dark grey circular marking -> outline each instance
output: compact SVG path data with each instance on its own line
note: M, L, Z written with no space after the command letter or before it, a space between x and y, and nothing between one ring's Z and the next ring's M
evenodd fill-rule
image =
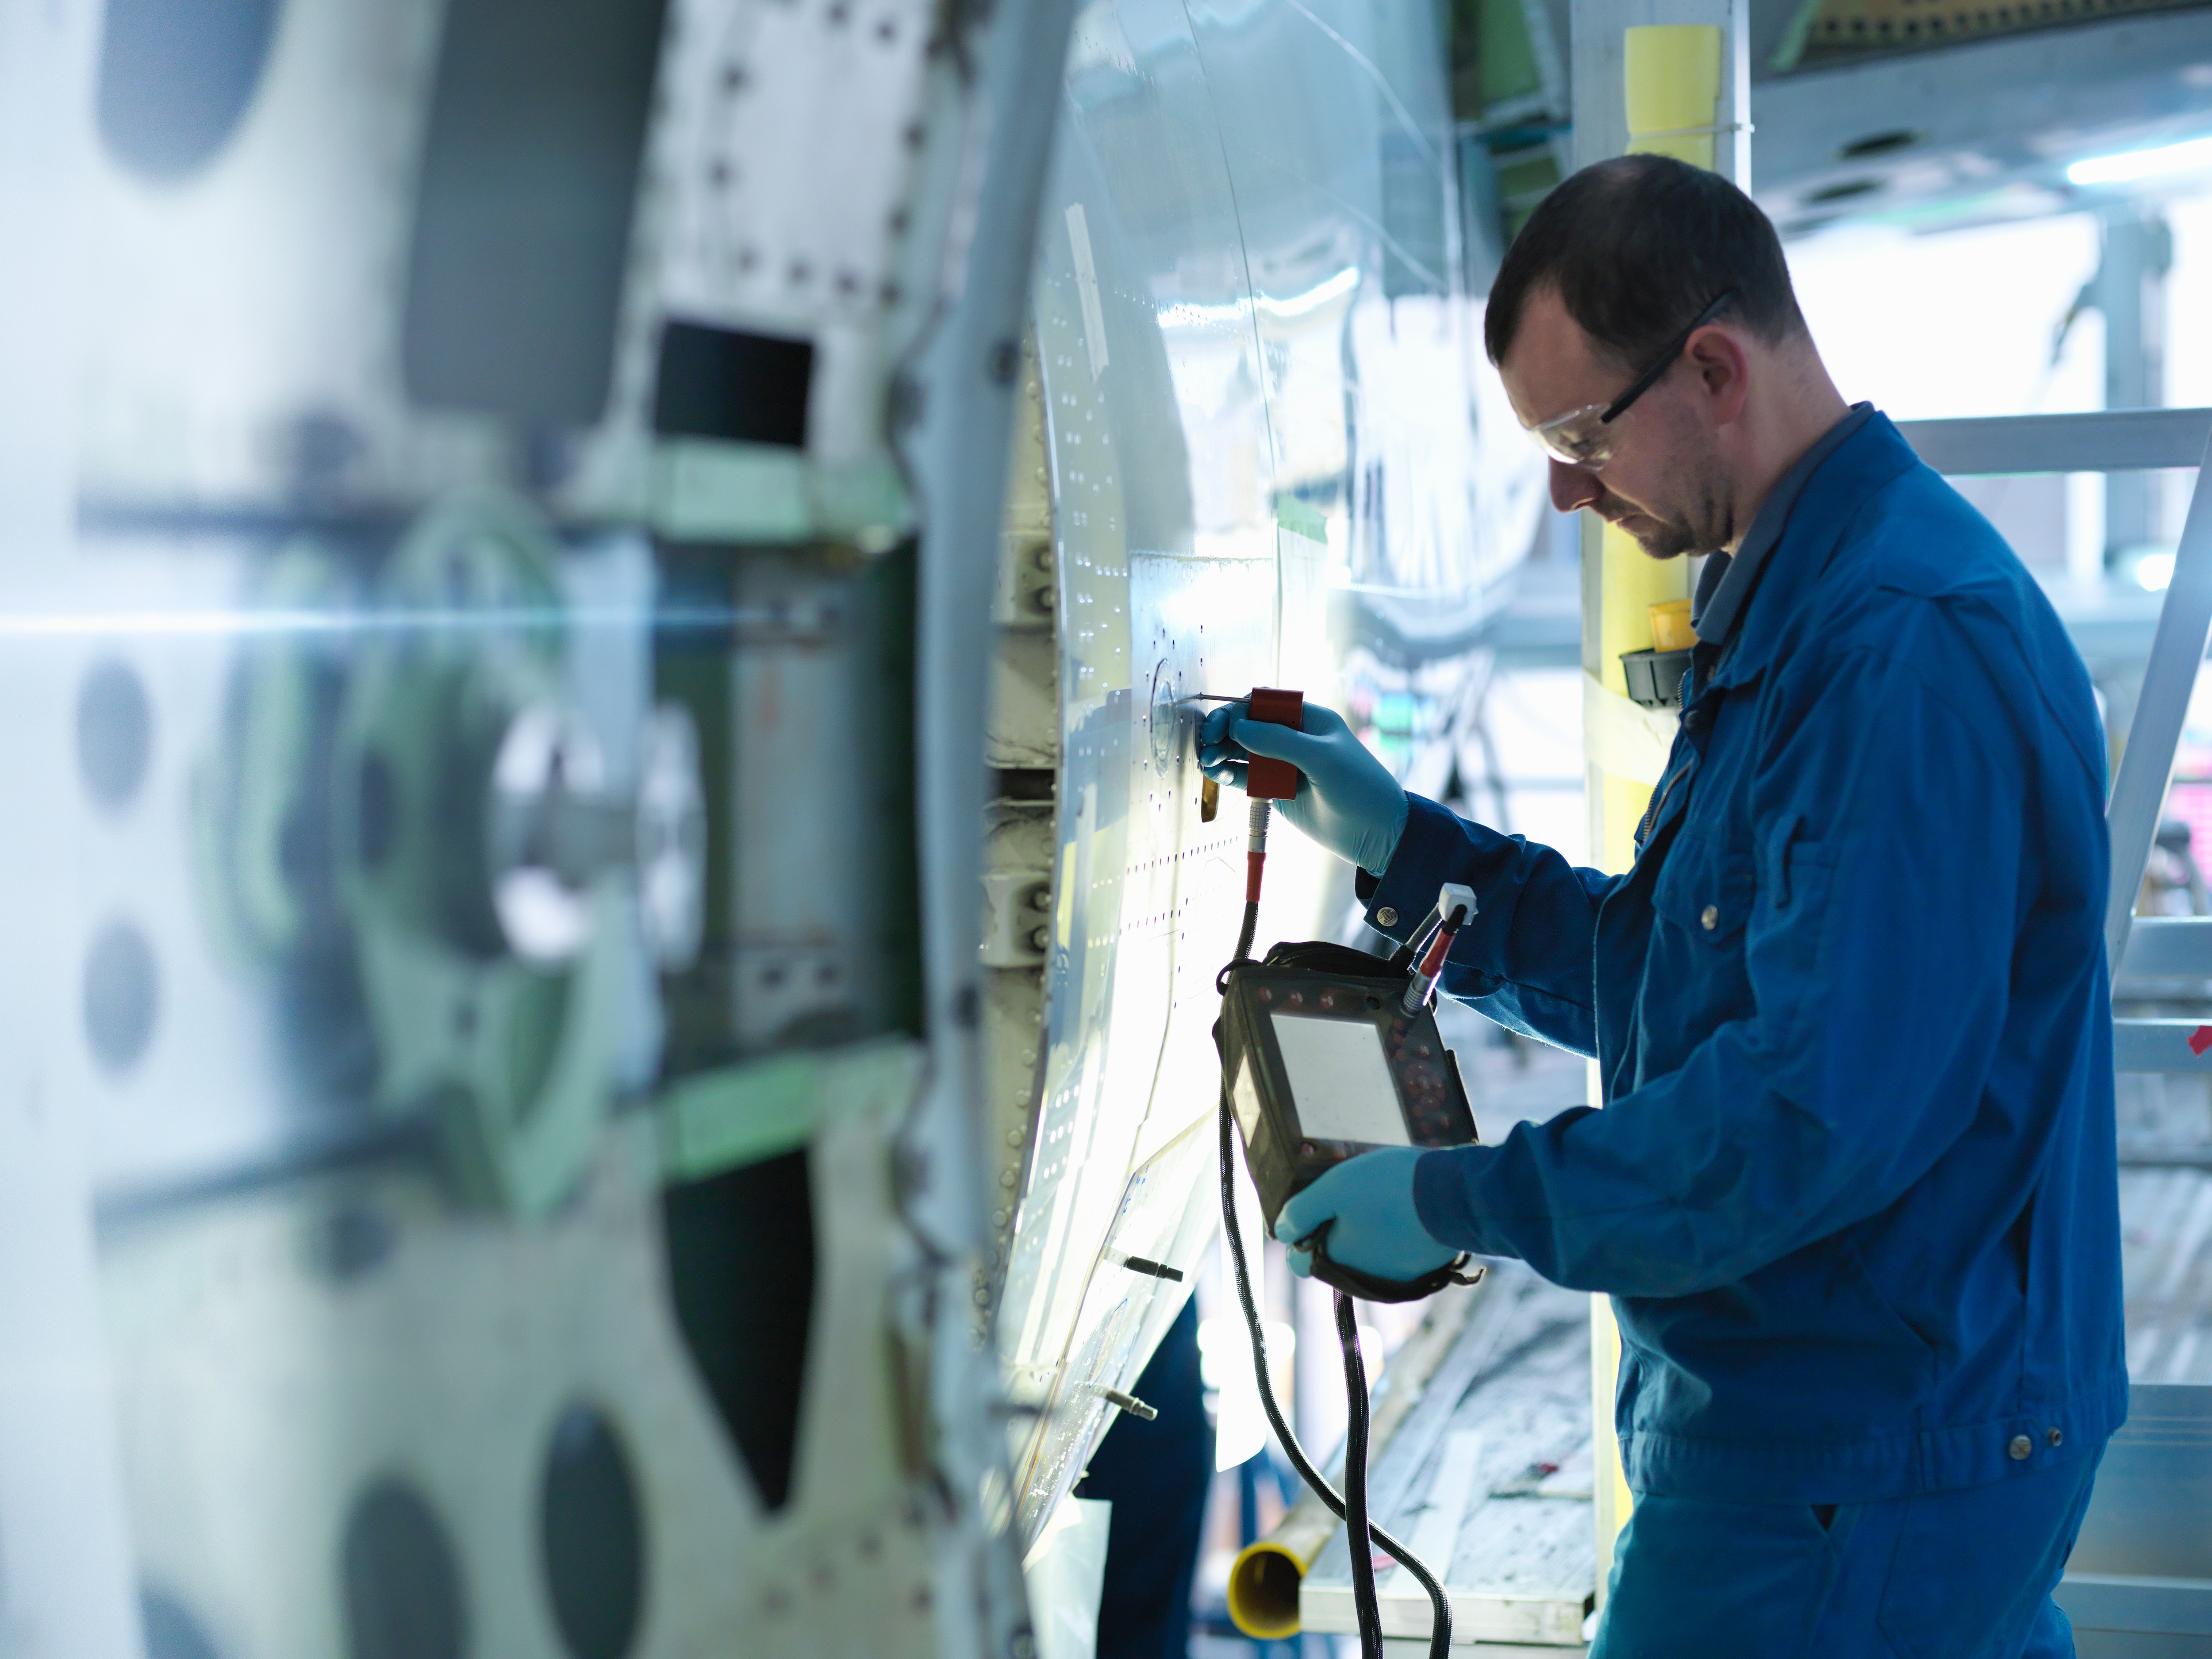
M445 1529L426 1500L409 1483L388 1476L367 1487L353 1505L343 1537L341 1570L349 1659L461 1659L467 1648L467 1617L459 1560Z
M627 1659L635 1641L642 1611L645 1566L643 1510L622 1443L611 1420L596 1407L578 1404L568 1408L554 1428L546 1455L540 1510L544 1571L555 1619L570 1659Z
M398 789L391 765L379 751L369 750L359 763L356 835L358 855L362 867L372 872L380 867L391 854L398 836Z
M76 715L76 741L80 778L88 796L104 811L116 811L126 805L140 788L149 767L152 744L152 709L142 681L130 665L111 659L96 665L87 676L78 695Z
M217 1650L181 1601L169 1592L150 1586L140 1587L139 1607L146 1659L221 1659Z
M345 1285L367 1275L388 1259L398 1243L398 1226L382 1210L363 1206L349 1206L337 1209L321 1219L310 1234L309 1248L314 1264L333 1282Z
M1842 145L1837 152L1838 158L1844 161L1859 160L1893 153L1920 142L1924 135L1916 129L1893 129L1867 135Z
M111 1073L125 1072L139 1060L149 1045L159 1014L159 975L153 952L143 934L129 921L112 921L97 936L86 959L82 991L82 1016L88 1043L98 1061Z
M187 178L209 162L239 125L262 78L276 20L277 0L108 0L105 11L96 93L96 125L107 151L120 165L149 179L170 183Z

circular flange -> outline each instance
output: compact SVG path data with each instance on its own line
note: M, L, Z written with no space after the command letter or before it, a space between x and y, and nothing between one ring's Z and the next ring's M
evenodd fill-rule
M582 765L580 744L562 746L566 717L532 713L563 708L564 629L550 532L521 504L476 497L435 509L409 535L382 574L378 599L392 626L378 630L352 675L337 732L332 819L341 887L357 936L362 975L379 1046L378 1105L391 1113L438 1108L458 1177L470 1194L525 1213L543 1212L568 1193L587 1162L607 1108L611 1011L619 994L615 883L592 879L557 907L559 927L539 930L544 960L527 960L510 932L519 913L496 836L502 758L516 778L559 751Z
M1163 777L1173 778L1180 765L1183 721L1180 678L1164 658L1157 665L1152 678L1147 721L1152 762L1156 771Z

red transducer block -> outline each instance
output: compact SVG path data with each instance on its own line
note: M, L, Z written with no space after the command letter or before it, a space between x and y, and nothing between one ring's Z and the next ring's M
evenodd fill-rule
M1281 800L1294 798L1300 777L1297 769L1287 762L1251 754L1248 765L1246 791L1249 799ZM1255 687L1249 696L1249 714L1252 719L1303 731L1303 691Z

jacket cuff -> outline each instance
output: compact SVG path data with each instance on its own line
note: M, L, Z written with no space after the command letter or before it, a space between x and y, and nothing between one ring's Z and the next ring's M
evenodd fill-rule
M1409 792L1407 820L1389 863L1379 877L1359 869L1355 875L1355 894L1364 906L1369 927L1401 944L1434 906L1444 875L1466 852L1466 836L1459 818L1447 809Z
M1483 1148L1450 1148L1425 1152L1415 1164L1413 1186L1416 1215L1423 1229L1441 1245L1480 1255L1500 1255L1511 1254L1484 1238L1480 1225L1467 1199L1466 1153L1483 1153Z

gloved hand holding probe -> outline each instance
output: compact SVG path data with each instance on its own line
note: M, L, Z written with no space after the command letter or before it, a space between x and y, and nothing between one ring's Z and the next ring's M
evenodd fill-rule
M1288 762L1302 775L1295 799L1279 802L1279 809L1300 832L1349 861L1378 876L1387 868L1407 822L1409 810L1404 790L1338 714L1322 706L1305 704L1303 731L1252 720L1243 699L1221 704L1209 712L1200 727L1199 759L1202 769L1213 780L1243 788L1248 757L1254 754Z

